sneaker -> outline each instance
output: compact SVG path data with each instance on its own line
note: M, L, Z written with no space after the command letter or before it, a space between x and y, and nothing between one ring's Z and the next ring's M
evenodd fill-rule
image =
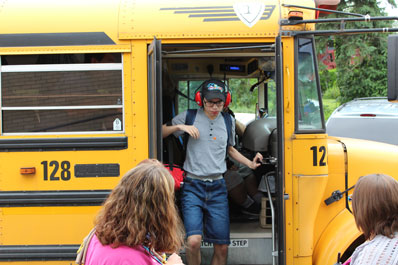
M250 206L246 208L242 208L241 211L244 215L245 214L253 216L259 216L261 208L261 205L255 202L250 205Z

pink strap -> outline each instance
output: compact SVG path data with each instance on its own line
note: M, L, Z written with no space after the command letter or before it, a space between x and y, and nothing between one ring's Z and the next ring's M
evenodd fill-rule
M351 261L351 258L349 258L345 263L344 261L343 265L349 265Z

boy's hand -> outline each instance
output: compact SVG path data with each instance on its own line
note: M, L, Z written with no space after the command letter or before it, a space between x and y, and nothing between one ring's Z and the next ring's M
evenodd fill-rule
M250 168L254 170L255 169L261 165L262 164L263 156L259 153L257 153L255 157L253 159L251 163L251 164Z
M197 139L199 139L200 136L199 131L195 126L191 125L186 125L182 124L178 126L180 127L179 129L189 134L192 138Z

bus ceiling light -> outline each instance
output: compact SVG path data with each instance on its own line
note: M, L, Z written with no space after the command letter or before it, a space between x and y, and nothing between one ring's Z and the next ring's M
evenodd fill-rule
M36 170L35 167L23 167L25 168L20 168L20 174L24 175L35 174Z
M303 12L301 11L289 11L288 18L288 20L303 20Z

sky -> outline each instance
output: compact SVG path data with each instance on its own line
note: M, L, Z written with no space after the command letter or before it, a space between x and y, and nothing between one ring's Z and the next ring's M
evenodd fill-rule
M386 0L381 0L380 2L380 6L385 8L385 10L388 14L390 16L398 16L398 8L394 8L389 4L388 3ZM398 1L396 0L397 5L398 3Z

